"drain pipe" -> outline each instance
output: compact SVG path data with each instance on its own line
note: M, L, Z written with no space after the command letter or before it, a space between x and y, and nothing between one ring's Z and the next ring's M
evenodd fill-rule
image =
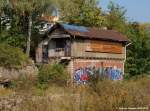
M123 64L123 76L124 74L125 70L124 67L125 69L125 64L127 55L126 52L127 54L126 50L127 52L126 48L133 43L131 43L131 42L125 45L125 47L124 52L125 50L125 57L124 55L125 58Z
M124 63L126 60L126 54L127 56L126 52L127 50L126 49L129 45L133 44L131 42L126 45L125 46L125 58Z

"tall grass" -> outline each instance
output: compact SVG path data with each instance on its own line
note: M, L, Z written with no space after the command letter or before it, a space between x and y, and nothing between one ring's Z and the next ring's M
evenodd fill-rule
M24 93L21 93L21 96L24 96L25 98L22 103L19 107L18 111L121 111L117 108L125 108L129 107L131 108L142 107L146 107L150 108L150 78L146 77L143 78L141 78L123 81L111 81L107 80L99 81L96 85L95 83L94 87L91 85L82 85L74 87L70 87L62 86L55 84L50 84L48 88L46 90L38 89L38 88L34 86L27 91L27 89L24 90ZM144 110L139 110L139 111L143 111Z

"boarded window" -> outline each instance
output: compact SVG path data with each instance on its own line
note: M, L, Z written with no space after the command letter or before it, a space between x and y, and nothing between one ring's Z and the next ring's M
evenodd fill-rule
M89 40L86 41L87 44L86 51L95 52L110 53L119 53L117 54L122 53L122 47L123 47L121 43L110 42L104 41Z

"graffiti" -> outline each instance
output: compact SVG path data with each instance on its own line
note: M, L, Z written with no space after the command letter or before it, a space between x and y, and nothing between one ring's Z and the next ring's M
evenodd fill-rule
M83 83L84 84L88 82L90 76L94 76L96 74L95 70L96 71L95 67L87 67L83 68L79 68L79 69L75 71L74 78L75 81L79 84Z
M75 73L74 78L76 82L80 84L80 83L84 83L85 84L89 79L87 71L84 69L81 68L75 71Z
M107 68L105 68L104 72L104 76L106 76L111 80L122 80L123 78L123 77L121 69L114 67L115 68L109 67Z
M80 83L78 84L84 83L84 84L88 82L90 76L97 77L101 78L99 79L103 78L107 78L111 80L122 80L123 78L123 74L120 68L115 67L117 66L112 67L108 67L102 68L104 67L95 68L95 66L91 67L80 68L76 70L75 69L74 78L75 82Z

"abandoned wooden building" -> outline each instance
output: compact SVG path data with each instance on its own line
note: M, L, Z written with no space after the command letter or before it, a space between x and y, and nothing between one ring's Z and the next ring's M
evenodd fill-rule
M75 79L77 81L86 81L87 79L87 72L91 73L89 74L95 74L91 72L93 71L99 71L99 74L106 72L111 74L107 75L112 79L115 80L122 79L122 75L124 74L124 65L126 57L126 47L128 43L129 43L127 37L122 34L116 31L103 29L93 28L81 26L72 25L66 24L56 23L49 31L47 34L39 44L36 51L36 62L39 63L65 63L67 67L71 74L71 77Z

